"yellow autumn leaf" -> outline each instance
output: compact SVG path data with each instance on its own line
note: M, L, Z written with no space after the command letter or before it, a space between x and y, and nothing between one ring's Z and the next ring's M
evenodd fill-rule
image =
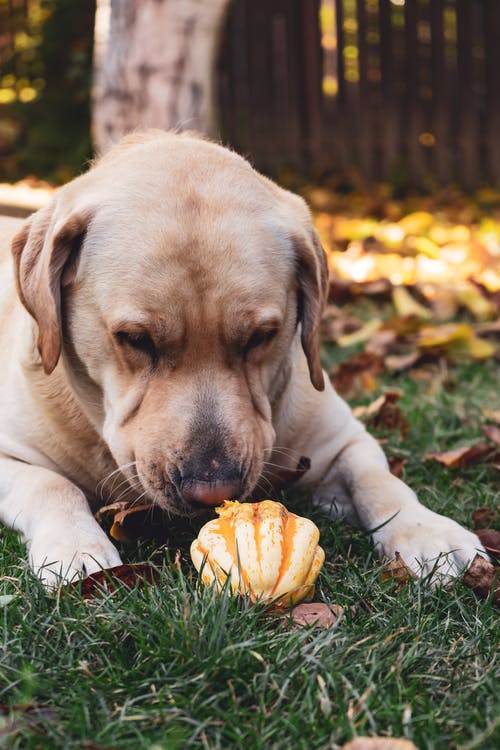
M434 242L426 237L414 237L411 242L411 246L415 251L428 257L434 259L438 259L440 256L440 249L438 245Z
M378 222L372 219L367 219L347 218L339 217L335 223L333 229L334 237L338 239L346 239L351 241L358 240L363 240L374 235L378 227Z
M399 249L406 233L398 223L390 222L391 223L380 224L375 233L375 236L378 241L384 244L391 249Z
M434 221L432 214L424 211L419 211L408 214L398 222L400 226L407 235L419 235L427 231Z
M412 316L425 320L429 320L433 317L431 311L416 301L404 286L400 286L393 289L392 296L393 302L397 312L401 316L405 317Z
M497 308L495 304L487 299L476 286L466 282L456 286L454 290L457 300L469 310L476 319L481 320L488 320L494 318L497 313Z
M437 326L426 326L421 329L417 338L418 346L422 348L428 348L440 346L446 346L455 341L465 340L469 339L473 336L473 332L470 326L464 323L451 323Z
M475 336L472 336L465 340L458 340L451 342L450 346L448 347L451 354L459 358L479 360L487 359L495 355L496 349L494 345L488 341Z
M356 331L352 333L339 336L337 340L337 344L342 347L346 347L365 342L375 333L380 329L382 322L379 318L369 321Z

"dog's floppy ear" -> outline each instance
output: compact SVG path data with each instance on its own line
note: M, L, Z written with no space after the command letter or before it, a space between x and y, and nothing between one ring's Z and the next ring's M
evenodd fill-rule
M321 317L327 297L328 289L328 270L326 256L315 229L311 226L308 231L295 240L295 253L298 290L298 318L301 325L301 343L307 359L311 381L314 387L320 391L324 390L324 377L320 360L320 341L319 337Z
M92 213L88 210L68 215L64 218L57 220L55 214L55 204L53 203L29 218L12 242L17 290L22 303L38 324L39 334L37 344L45 374L50 374L54 369L60 356L62 344L61 295L61 285L63 272L70 258L80 246L88 226Z

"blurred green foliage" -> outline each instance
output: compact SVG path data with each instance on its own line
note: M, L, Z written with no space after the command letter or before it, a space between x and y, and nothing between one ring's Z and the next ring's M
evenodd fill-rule
M12 181L30 174L58 183L65 182L78 174L91 154L90 131L90 89L91 81L95 0L0 0L0 181Z

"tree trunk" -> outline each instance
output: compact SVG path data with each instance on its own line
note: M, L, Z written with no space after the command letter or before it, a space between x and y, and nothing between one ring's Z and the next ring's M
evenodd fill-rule
M214 97L214 71L221 28L230 0L97 0L92 124L94 143L98 152L102 153L121 137L132 130L152 127L167 129L195 129L211 136L217 136L217 121Z

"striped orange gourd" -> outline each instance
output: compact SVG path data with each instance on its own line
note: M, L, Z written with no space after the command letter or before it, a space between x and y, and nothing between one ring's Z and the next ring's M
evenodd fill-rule
M197 539L191 544L191 556L196 569L201 572L202 583L209 584L215 581L219 590L225 585L228 575L233 592L248 595L252 600L273 601L279 606L288 607L313 596L315 582L324 561L324 550L318 545L319 531L313 522L290 512L280 503L268 500L257 503L241 503L227 500L221 507L215 509L220 517L202 526Z

